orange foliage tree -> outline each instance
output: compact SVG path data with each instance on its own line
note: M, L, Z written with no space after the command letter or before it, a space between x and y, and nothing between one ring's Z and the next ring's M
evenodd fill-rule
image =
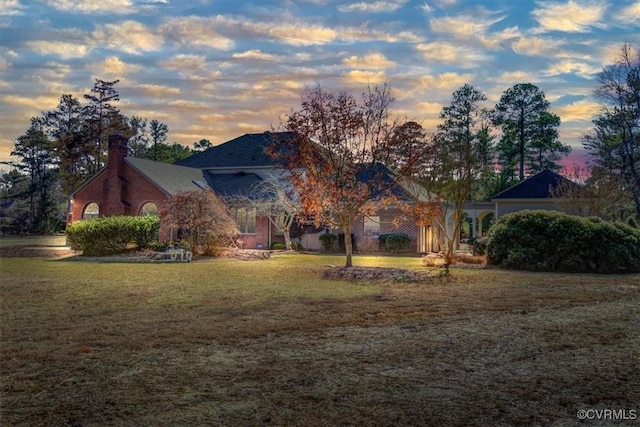
M161 215L163 222L178 228L185 233L185 239L195 248L199 245L206 247L230 246L238 235L238 229L235 221L230 214L226 205L211 191L202 189L177 193L170 198L161 209Z
M334 93L324 90L319 86L306 89L302 97L301 109L291 112L282 126L294 136L288 139L273 142L267 149L267 153L279 161L295 191L303 213L313 218L317 226L330 226L338 228L344 233L346 259L345 267L352 267L353 242L351 237L354 221L364 215L372 215L380 205L391 198L399 202L399 181L409 174L419 161L422 148L418 145L401 149L404 140L394 137L396 130L404 123L391 115L391 106L394 101L388 86L370 87L359 99L345 92Z

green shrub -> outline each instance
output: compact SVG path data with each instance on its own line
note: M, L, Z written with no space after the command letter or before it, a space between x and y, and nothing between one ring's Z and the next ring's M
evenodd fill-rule
M277 242L273 242L270 247L271 250L284 250L285 248L285 244L281 242L275 241Z
M551 211L520 211L503 216L490 231L487 248L487 260L489 264L498 265L509 268L539 271L613 273L623 273L640 272L640 230L620 222L608 222L594 217L584 218Z
M383 251L387 251L386 240L389 236L394 235L394 233L386 233L384 234L380 234L378 237L378 244L379 250Z
M387 233L379 236L378 240L379 244L381 250L394 253L400 253L409 252L410 248L411 240L409 236L403 233Z
M472 251L473 255L483 256L486 255L488 239L486 236L480 236L482 237L473 238L470 242L472 246Z
M303 245L299 242L295 241L293 241L292 240L291 245L292 250L299 251L303 251L304 249Z
M330 252L335 251L336 249L336 244L338 237L336 234L330 233L324 233L319 236L319 240L321 244L323 251Z
M84 256L104 256L123 252L131 243L141 247L145 247L157 239L161 220L157 217L151 216L138 217L134 216L110 216L99 218L79 221L69 225L67 229L67 238L72 249L82 251Z

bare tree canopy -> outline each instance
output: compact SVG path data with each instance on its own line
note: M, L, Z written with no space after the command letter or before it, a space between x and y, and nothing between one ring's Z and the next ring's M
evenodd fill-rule
M345 237L346 267L351 267L353 250L351 235L354 222L359 216L371 214L376 208L376 203L393 197L399 179L407 174L420 158L419 153L408 152L402 161L398 162L398 138L394 138L394 133L403 122L392 116L391 107L394 101L388 85L370 88L359 98L345 92L333 93L318 86L305 89L300 108L289 115L283 126L286 130L292 132L295 137L272 144L269 148L269 154L280 161L299 198L302 211L314 217L316 224L328 225L342 229Z

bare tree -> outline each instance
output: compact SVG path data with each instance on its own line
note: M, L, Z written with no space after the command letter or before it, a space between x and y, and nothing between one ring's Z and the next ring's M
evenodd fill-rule
M346 259L345 267L352 267L353 244L351 236L355 220L364 215L372 215L379 203L393 197L399 179L407 174L417 160L417 156L397 163L398 167L391 171L387 166L395 154L393 132L401 123L391 115L391 106L394 101L388 86L370 88L359 99L345 92L335 93L325 91L319 86L305 89L300 109L291 113L284 124L284 128L292 133L292 138L275 141L268 149L268 153L280 162L300 199L300 205L303 213L311 215L317 225L328 225L341 229L344 234Z
M178 228L186 233L185 238L195 249L198 245L213 246L228 246L233 242L238 233L237 226L227 207L211 190L195 190L174 194L161 209L161 216L164 222Z

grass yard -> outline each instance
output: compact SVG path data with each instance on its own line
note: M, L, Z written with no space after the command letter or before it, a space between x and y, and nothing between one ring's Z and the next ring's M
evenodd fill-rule
M264 261L202 260L189 264L135 264L25 258L0 258L0 321L1 347L0 422L1 426L112 425L213 425L246 426L423 425L427 426L580 425L576 413L581 409L623 409L628 419L640 413L640 276L563 275L487 270L454 269L452 279L437 278L425 283L356 283L324 280L319 276L328 264L343 265L341 256L277 255ZM356 256L355 265L420 268L420 258L381 258ZM586 421L585 425L640 425L640 419L616 421Z

